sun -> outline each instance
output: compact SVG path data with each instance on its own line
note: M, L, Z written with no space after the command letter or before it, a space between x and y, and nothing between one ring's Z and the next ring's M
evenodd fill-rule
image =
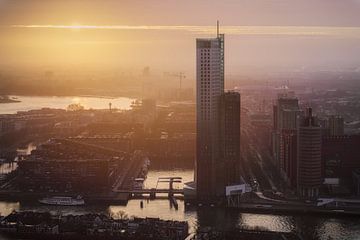
M73 22L70 26L67 26L72 30L77 31L83 29L84 27L84 26L77 22Z

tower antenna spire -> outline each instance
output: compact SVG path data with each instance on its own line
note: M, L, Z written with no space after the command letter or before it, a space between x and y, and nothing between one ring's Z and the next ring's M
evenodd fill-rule
M219 20L217 20L217 37L219 37Z

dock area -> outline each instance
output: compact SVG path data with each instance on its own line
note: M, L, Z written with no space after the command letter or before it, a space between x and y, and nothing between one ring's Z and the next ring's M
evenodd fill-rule
M146 177L149 161L145 154L141 151L136 151L129 153L91 144L73 139L51 139L51 140L39 146L28 155L19 157L17 163L17 168L10 173L5 175L1 183L0 194L0 200L22 201L39 199L44 197L59 196L74 196L81 195L87 203L102 203L125 204L131 196L131 192L133 189L133 180L139 177Z

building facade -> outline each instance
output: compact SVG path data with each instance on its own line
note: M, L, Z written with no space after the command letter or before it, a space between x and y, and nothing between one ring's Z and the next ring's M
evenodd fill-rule
M81 160L75 159L70 160L68 159L28 159L23 161L19 161L19 184L22 190L43 191L49 191L70 192L74 191L79 192L88 192L86 191L99 192L105 191L110 188L110 187L113 182L110 176L111 175L110 162L112 160L106 159L85 159Z
M298 99L291 95L284 94L280 94L277 100L276 105L273 106L273 128L271 140L272 142L272 148L274 163L278 168L285 180L289 180L287 177L291 175L289 166L296 164L288 161L297 160L293 158L290 158L292 155L284 151L289 150L290 152L289 145L285 146L285 144L289 144L289 133L294 134L294 132L297 128L299 116L301 115Z
M240 94L236 92L225 92L221 98L221 103L220 107L221 113L221 155L223 160L218 168L224 184L222 187L225 191L225 186L235 185L240 183L240 111L240 105L241 101L240 98Z
M360 163L359 159L360 153L360 135L344 135L342 136L324 136L322 139L322 150L323 172L324 178L337 178L341 181L339 182L347 185L352 183L351 174L353 170L360 169Z
M288 185L293 188L296 188L297 178L297 131L296 129L292 129L290 130L286 129L282 131L281 145L280 143L280 147L281 146L280 152L284 167L284 173L285 179Z
M22 191L45 192L43 191L56 192L99 193L109 191L119 175L123 172L125 162L130 160L126 154L95 145L80 143L72 140L64 139L52 139L52 140L39 146L28 155L22 158L18 162L18 174L17 183Z
M319 191L323 181L322 174L321 146L322 144L322 129L317 123L315 117L312 116L312 110L310 107L308 110L308 115L303 119L299 125L298 130L298 136L297 141L298 145L297 160L298 164L297 171L297 191L299 196L305 198L315 198L319 195Z
M344 121L343 117L342 117L338 115L331 115L333 116L329 116L329 117L327 120L326 129L327 127L330 136L340 136L344 135Z
M196 96L197 106L197 141L196 166L195 179L198 199L210 199L217 196L222 195L222 189L217 188L216 165L220 158L220 108L219 110L221 96L224 92L224 35L218 34L216 38L204 39L196 39L196 76L197 92Z

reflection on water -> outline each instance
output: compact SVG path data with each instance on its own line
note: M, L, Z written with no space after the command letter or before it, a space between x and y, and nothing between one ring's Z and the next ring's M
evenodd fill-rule
M347 239L356 240L360 239L360 223L359 219L323 219L323 221L318 221L316 226L317 227L312 229L309 231L314 231L314 235L320 237L320 239L328 240L329 238L330 237L334 239Z
M285 232L290 232L295 230L294 225L292 221L292 217L286 216L263 215L260 214L251 214L243 213L239 219L238 225L247 228L254 228L254 227L266 230Z
M169 220L188 221L191 226L194 226L196 219L196 212L192 211L185 211L184 202L182 201L178 201L179 205L178 211L170 206L170 202L166 199L160 199L151 201L143 200L144 204L143 208L140 208L140 200L132 200L125 206L110 206L108 211L116 213L121 210L125 212L129 216L147 217L151 217L158 218L158 217Z
M0 175L2 174L6 174L11 172L17 168L17 163L15 162L11 162L13 163L1 163L0 166Z
M2 216L10 214L13 210L18 210L20 209L20 205L17 201L17 203L11 202L0 202L0 212Z
M94 109L108 109L110 101L113 108L122 109L130 109L131 104L133 99L123 97L117 98L110 98L88 97L59 97L51 96L47 97L29 96L16 96L20 102L16 103L6 103L0 104L0 114L13 114L19 111L26 111L36 109L47 108L64 109L70 104L75 103L79 103L87 109L91 108Z
M17 155L19 156L23 156L30 155L32 150L35 150L36 149L36 145L32 143L30 143L25 147L27 148L21 149L18 148L17 151Z
M189 221L191 232L197 226L210 226L225 230L240 227L250 229L266 229L272 231L279 231L286 232L295 231L301 233L304 239L315 239L328 240L330 235L334 239L349 239L351 240L360 239L360 219L352 218L330 218L315 216L309 216L297 215L291 216L273 215L242 213L234 209L227 209L211 207L207 207L185 206L183 201L179 201L179 210L172 209L167 199L159 199L155 200L143 200L144 204L143 208L140 208L140 200L130 200L126 206L121 206L113 205L109 206L101 205L94 205L79 207L71 207L45 206L34 203L12 203L0 202L0 213L4 215L10 213L13 209L18 210L52 211L52 213L65 214L81 214L91 212L95 212L108 214L123 211L129 216L148 217L159 217L164 219ZM177 170L173 171L167 170L153 170L149 172L148 177L145 183L146 187L156 187L157 177L170 176L182 176L185 182L193 180L193 170Z
M182 181L183 183L191 181L193 181L194 177L194 175L193 170L176 169L174 170L150 170L144 183L145 188L155 188L157 184L157 181L159 177L182 177ZM169 187L168 183L158 183L158 188L167 188ZM182 184L178 183L174 183L174 188L182 188L183 186Z

